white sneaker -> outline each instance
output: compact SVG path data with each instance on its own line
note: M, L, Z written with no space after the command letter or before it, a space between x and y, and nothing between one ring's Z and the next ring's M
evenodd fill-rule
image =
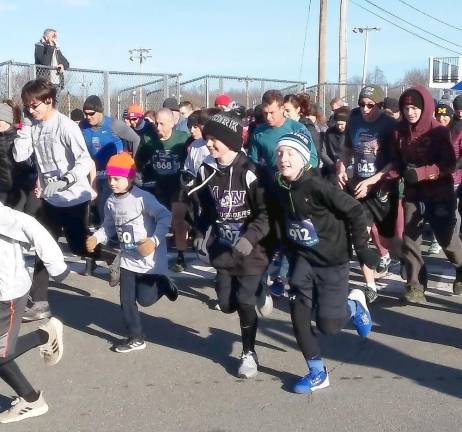
M63 353L63 324L56 318L52 316L48 322L41 326L40 325L40 329L47 332L49 336L49 341L39 347L40 354L44 361L47 366L52 366L57 364L61 360Z
M258 299L257 304L256 306L257 310L262 317L268 317L271 313L273 309L273 301L271 295L270 295L266 292L265 288L262 293Z
M258 373L258 359L256 353L250 351L246 352L248 353L242 353L241 358L241 363L238 370L238 376L241 378L251 378L255 377Z
M0 423L10 423L20 421L25 419L39 416L45 414L49 408L45 400L44 400L42 392L40 391L38 400L34 402L28 402L22 398L18 397L13 400L9 409L0 413Z

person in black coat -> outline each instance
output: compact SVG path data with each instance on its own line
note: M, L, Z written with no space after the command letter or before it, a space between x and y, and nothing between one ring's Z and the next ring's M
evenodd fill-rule
M350 115L350 109L347 107L341 107L336 110L333 115L333 125L328 128L325 135L324 145L326 158L323 160L324 164L322 171L323 176L335 182L336 182L336 169L335 165L337 160L341 157L344 150L345 140L345 131Z
M47 28L44 32L42 37L39 42L35 44L35 51L34 56L36 65L49 66L56 68L56 70L41 68L37 68L37 77L38 77L50 80L53 84L61 88L64 88L64 78L63 71L69 69L69 63L65 56L62 53L57 43L57 34L56 30Z

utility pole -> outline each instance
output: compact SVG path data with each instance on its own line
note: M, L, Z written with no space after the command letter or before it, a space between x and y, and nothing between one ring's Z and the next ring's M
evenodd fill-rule
M354 33L360 33L364 34L365 37L364 42L364 49L363 70L362 84L364 87L366 83L367 73L368 51L368 33L371 31L378 31L382 30L378 27L355 27L353 30Z
M325 68L326 46L327 17L327 0L320 0L319 30L319 36L318 59L318 88L319 96L318 98L323 110L325 108L325 94L326 72Z
M326 81L325 66L326 44L327 17L327 0L320 0L319 30L319 38L318 61L318 85L324 84Z
M129 59L132 61L139 61L140 82L139 95L139 102L141 107L143 107L142 88L142 77L141 75L143 71L143 62L147 59L153 57L150 55L151 49L139 48L137 49L130 49L129 52Z
M346 94L347 72L347 22L348 4L348 0L340 0L340 15L339 38L339 98L345 99Z

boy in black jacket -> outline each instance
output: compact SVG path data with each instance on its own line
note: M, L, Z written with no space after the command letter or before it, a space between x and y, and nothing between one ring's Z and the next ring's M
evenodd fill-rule
M210 154L204 161L199 170L196 180L197 186L192 189L189 194L196 193L201 209L200 215L196 222L199 234L194 243L196 250L207 252L212 266L217 269L216 288L219 305L224 313L238 312L240 320L243 349L238 375L243 378L251 378L258 374L258 360L255 350L255 343L258 320L255 308L261 292L260 280L268 265L268 259L264 243L270 231L263 187L256 173L256 167L241 150L243 144L242 133L242 126L238 120L226 113L218 113L209 119L202 131ZM271 297L266 295L266 309L272 309Z
M311 326L311 319L315 320L320 331L327 335L333 335L339 332L351 317L359 335L365 337L371 331L372 323L363 291L354 288L348 295L349 260L350 254L349 229L359 262L372 267L378 263L378 256L367 247L369 237L366 227L366 219L360 203L313 172L314 167L310 164L311 154L308 137L299 133L282 136L277 145L277 163L279 171L277 179L277 198L284 212L282 233L284 231L288 247L291 272L290 283L291 288L290 297L291 317L295 335L300 348L307 362L309 373L298 380L294 387L296 393L306 393L327 387L329 383L328 373L320 354L318 338Z

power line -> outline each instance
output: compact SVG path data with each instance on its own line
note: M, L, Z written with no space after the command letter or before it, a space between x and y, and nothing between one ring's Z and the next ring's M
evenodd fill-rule
M365 10L375 16L391 24L396 27L421 39L431 44L450 52L454 53L458 55L462 55L462 53L455 51L452 49L439 44L420 35L399 25L380 15L374 12L360 4L357 3L353 0L351 0L353 4Z
M407 6L412 9L434 20L451 28L455 29L459 31L462 31L462 29L453 25L447 23L425 12L402 0L397 0L399 1Z
M449 43L458 47L462 48L462 45L456 44L458 43L453 42L433 33L432 33L425 29L414 24L413 24L406 20L394 14L379 6L373 2L369 0L363 0L380 10L395 18L400 20L408 25L426 33L443 41Z
M301 80L303 63L304 61L304 57L306 45L308 30L310 14L312 0L309 0L308 10L308 14L305 27L304 41L303 46L301 57L300 67L299 72L299 81Z

